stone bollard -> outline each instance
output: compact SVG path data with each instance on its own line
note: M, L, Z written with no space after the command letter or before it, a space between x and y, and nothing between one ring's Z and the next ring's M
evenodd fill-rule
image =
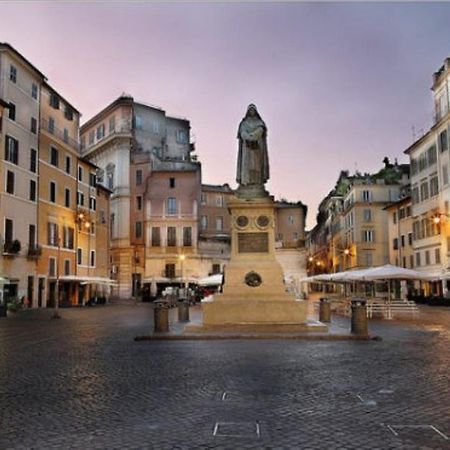
M190 318L189 317L189 302L187 299L183 299L183 300L178 302L178 321L181 322L189 322Z
M319 321L322 322L331 322L331 305L329 301L325 298L320 298L319 309Z
M166 302L154 302L154 332L169 332L169 313L168 306Z
M367 312L366 301L362 299L355 299L351 301L351 309L352 313L351 320L351 333L356 335L363 336L368 336L368 329Z

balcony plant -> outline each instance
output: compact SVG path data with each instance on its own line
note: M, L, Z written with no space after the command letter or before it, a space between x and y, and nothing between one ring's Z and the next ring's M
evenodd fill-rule
M17 254L20 252L21 248L21 244L19 240L16 239L12 241L6 241L4 244L4 253L11 254Z

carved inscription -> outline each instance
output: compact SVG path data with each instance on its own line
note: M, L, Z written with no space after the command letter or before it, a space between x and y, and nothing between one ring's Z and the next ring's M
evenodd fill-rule
M238 233L238 253L268 253L269 249L268 242L268 233L256 232L251 232L247 233Z

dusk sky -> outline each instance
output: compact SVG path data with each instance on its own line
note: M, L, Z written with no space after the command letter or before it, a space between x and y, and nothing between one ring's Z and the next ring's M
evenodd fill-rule
M276 198L284 197L291 201L301 200L308 205L308 227L314 226L318 203L333 187L341 169L372 171L380 169L384 155L407 163L403 150L413 141L412 126L418 133L431 125L433 107L430 87L433 74L450 54L450 3L168 3L91 3L17 2L0 2L0 41L10 43L48 77L48 82L82 112L84 122L124 92L143 102L159 106L170 115L184 116L190 120L199 158L202 162L203 182L216 184L228 182L234 187L237 147L237 127L249 103L255 103L267 125L271 176L268 188Z

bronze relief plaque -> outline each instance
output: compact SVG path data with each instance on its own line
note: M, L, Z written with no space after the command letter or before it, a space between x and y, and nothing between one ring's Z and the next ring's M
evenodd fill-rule
M238 253L268 253L269 251L268 233L258 232L251 232L247 233L238 233Z
M261 276L257 273L253 271L251 271L245 275L245 282L248 286L253 287L257 287L261 285L262 284L262 280Z
M238 218L237 216L236 222L239 227L243 228L247 226L249 222L249 220L247 216L239 216Z
M266 228L269 225L270 221L269 217L265 215L262 215L257 218L257 225L262 228Z

